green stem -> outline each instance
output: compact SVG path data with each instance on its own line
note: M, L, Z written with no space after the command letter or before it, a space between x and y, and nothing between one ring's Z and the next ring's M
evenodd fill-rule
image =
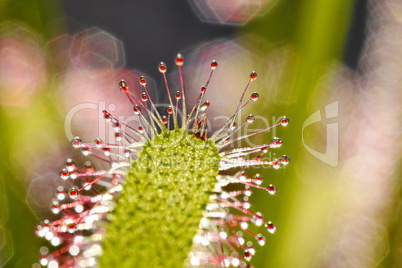
M177 129L173 131L165 131L146 144L138 159L133 163L126 180L125 185L106 231L106 236L103 243L103 254L100 260L101 267L179 267L183 265L191 249L193 238L198 230L200 221L203 216L203 211L216 184L216 177L219 171L219 158L218 149L211 141L199 139L182 129Z

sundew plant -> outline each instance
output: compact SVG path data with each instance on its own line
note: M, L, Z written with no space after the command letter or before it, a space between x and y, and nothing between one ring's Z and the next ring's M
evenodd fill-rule
M268 159L264 156L270 150L282 146L282 140L278 138L258 146L234 148L235 143L278 126L286 126L290 120L284 116L278 123L251 133L241 133L245 125L254 123L254 115L248 115L240 124L236 124L241 111L249 104L258 100L259 93L248 93L252 83L257 77L256 72L251 73L232 116L216 131L209 133L208 116L209 101L203 100L218 63L212 60L210 75L206 74L206 82L201 88L197 99L193 106L187 106L183 68L184 58L179 54L175 59L180 79L180 89L173 95L166 76L167 66L161 62L158 67L164 81L169 103L165 111L157 110L149 92L146 77L140 77L139 84L144 88L141 96L134 95L124 80L116 83L129 102L140 123L138 127L129 126L107 111L103 111L104 119L114 127L116 144L105 143L99 137L89 144L77 137L72 140L72 146L83 154L108 163L109 169L96 171L88 161L82 168L69 158L60 174L61 180L70 180L75 185L69 189L59 187L52 203L52 212L58 215L52 220L45 220L37 226L36 233L47 240L55 249L42 248L40 264L49 268L90 267L251 267L249 263L258 248L266 243L265 235L275 233L276 225L251 208L250 197L254 189L263 190L272 195L276 193L275 185L265 184L259 173L249 177L245 171L250 166L268 166L277 169L291 161L287 155L277 159Z

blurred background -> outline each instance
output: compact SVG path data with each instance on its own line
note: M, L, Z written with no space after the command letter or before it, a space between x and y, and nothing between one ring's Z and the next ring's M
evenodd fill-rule
M195 99L200 86L207 80L209 64L214 58L220 63L207 97L211 102L211 116L231 115L251 71L255 70L259 76L251 89L260 93L259 103L250 106L246 112L264 116L272 125L285 114L291 119L288 127L265 133L247 142L258 144L277 136L284 140L284 146L271 154L273 158L286 154L291 157L291 164L280 170L265 169L249 170L250 175L259 172L265 180L279 188L276 196L267 196L266 192L255 192L252 205L277 225L277 232L267 237L267 243L253 258L254 267L288 268L309 267L402 267L402 191L401 168L402 2L398 0L369 1L361 0L233 0L143 1L121 0L114 1L42 0L18 1L0 0L0 135L1 139L0 184L0 267L31 267L38 259L42 241L33 234L37 223L49 214L50 202L60 181L58 174L68 157L76 155L68 145L72 136L79 135L88 142L99 136L108 137L108 131L99 116L105 108L117 115L131 115L131 108L117 89L117 83L122 77L134 86L140 75L146 74L153 89L160 88L163 84L156 65L162 60L171 66L178 51L185 56L185 76L190 99ZM155 100L166 102L166 96L155 90Z

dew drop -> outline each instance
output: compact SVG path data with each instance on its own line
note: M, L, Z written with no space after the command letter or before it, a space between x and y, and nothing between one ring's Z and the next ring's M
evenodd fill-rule
M66 169L70 172L74 171L76 167L76 166L75 162L71 159L69 159L71 158L67 159L66 164Z
M166 125L168 121L165 115L164 117L163 115L162 119L162 123Z
M136 106L133 107L133 112L135 115L139 115L140 113L140 107Z
M86 190L90 190L92 188L92 184L91 184L87 182L85 183L84 184L84 189Z
M115 132L116 132L120 131L120 127L121 127L119 122L115 122L114 124L114 128Z
M45 266L47 266L49 262L49 261L46 256L43 256L41 257L39 263L40 261L40 265Z
M180 54L179 53L176 57L176 60L175 61L177 66L182 66L184 64L184 60L182 55Z
M104 149L103 147L103 152L105 156L110 156L110 148L105 147Z
M140 85L145 86L147 83L147 79L143 76L142 75L139 79L139 81Z
M56 246L60 245L61 241L62 240L58 237L53 237L50 242L53 246Z
M256 237L256 239L259 245L263 246L264 244L265 246L266 241L265 237L261 234L258 234Z
M280 161L276 159L276 161L275 159L272 163L272 167L275 169L279 169L281 166L281 162Z
M70 178L74 180L75 179L78 177L78 172L75 170L74 170L70 172Z
M121 177L120 174L114 174L113 178L112 179L112 184L114 185L118 185L119 181Z
M211 69L214 70L218 67L218 64L214 59L211 64Z
M119 87L127 87L127 83L123 80L122 79L119 83Z
M240 227L244 230L248 228L248 223L244 221L240 223Z
M257 101L259 98L259 94L255 92L251 94L250 99L250 100L255 101Z
M249 123L253 123L255 119L255 118L251 113L247 118L247 122Z
M49 253L49 249L46 247L44 246L40 248L40 254L43 255L47 255Z
M103 144L103 142L100 138L96 138L94 142L94 143L97 148L101 148Z
M244 258L246 261L250 261L252 257L252 255L249 250L246 249L244 252Z
M206 87L201 87L201 91L200 89L201 93L205 93L206 91Z
M274 137L271 142L271 144L270 144L272 148L278 148L282 146L283 142L280 138Z
M122 138L121 134L117 132L116 134L115 132L115 137L117 141L121 141L122 139Z
M92 162L86 161L85 164L85 170L87 173L95 171L94 170L94 169L91 163Z
M128 158L129 156L130 158L131 151L127 149L125 149L124 152L124 156Z
M161 73L165 73L167 69L166 66L167 65L163 62L161 62L158 66L158 68Z
M82 140L78 137L76 137L72 139L71 143L74 148L78 148L81 147L82 143Z
M76 245L72 245L71 247L70 245L69 252L71 256L77 256L79 254L80 250L80 248Z
M173 110L171 106L170 106L167 108L167 112L169 115L173 113Z
M247 244L248 248L247 249L253 256L255 253L256 252L254 247L251 241L248 241Z
M141 134L145 133L144 132L144 128L141 126L138 127L138 132Z
M60 185L57 189L56 198L59 200L64 200L66 196L66 192L65 192L63 187L61 186Z
M86 147L81 147L81 153L85 156L87 156L91 154L91 151L88 147L84 146Z
M68 194L71 199L75 199L77 198L79 194L79 190L78 187L74 186L69 190Z
M245 200L243 200L242 204L243 208L248 209L251 207L251 204L249 200L247 199Z
M67 229L69 233L74 233L77 229L77 225L75 223L71 223L67 225Z
M268 193L272 195L276 193L277 190L276 187L271 184L266 188L266 189Z
M234 257L231 262L232 266L237 267L240 265L240 260L238 258Z
M111 117L109 113L104 113L104 118L106 122L110 122L111 121Z
M44 220L43 224L43 228L44 232L49 232L50 230L50 225L49 220Z
M42 256L40 259L40 264L43 266L47 266L48 264L48 260L46 256Z
M289 164L290 160L290 157L285 155L283 155L280 159L281 164L285 165Z
M243 238L243 233L241 231L237 231L239 232L236 232L237 240L240 245L243 245L245 241L244 236Z
M175 95L175 97L177 100L181 99L181 94L178 90Z
M210 102L208 100L202 104L200 108L200 112L202 112L206 111L206 109L210 106Z
M227 237L228 236L226 231L225 230L221 230L219 233L219 235L222 239L226 239Z
M253 81L257 79L257 74L254 70L250 75L250 81Z
M252 222L257 226L261 226L263 223L263 217L261 213L259 212L257 212L253 217Z
M54 214L58 214L60 211L60 203L58 199L53 199L52 201L51 210Z
M266 224L267 231L273 234L274 233L276 232L276 226L270 221L269 220Z
M244 190L243 193L245 196L251 196L252 192L251 189L248 188Z
M289 118L285 117L283 117L280 122L281 125L283 126L287 126L289 123Z
M146 92L142 93L142 97L141 95L142 101L146 102L148 99L148 97L146 93L144 93Z
M256 174L254 178L254 183L258 185L261 185L263 181L263 180L260 174Z
M122 92L126 93L128 90L127 83L123 80L122 79L119 83L119 87L122 91Z
M64 170L61 170L60 174L60 178L64 180L67 180L68 179L70 174L69 173L67 169L62 169Z

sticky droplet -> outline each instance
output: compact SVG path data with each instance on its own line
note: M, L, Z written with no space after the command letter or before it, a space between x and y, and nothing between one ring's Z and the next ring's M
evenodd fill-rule
M278 148L282 146L283 142L280 138L275 137L275 138L272 139L271 144L270 144L272 148Z
M72 139L71 143L74 148L80 148L82 145L82 140L78 137L76 137Z
M140 107L136 106L133 107L133 112L135 115L139 115L140 113Z
M163 62L161 62L158 66L158 68L161 73L165 73L167 69L166 64Z
M250 261L252 257L252 255L249 250L245 250L244 253L244 258L246 261Z
M147 79L143 76L142 75L139 79L139 81L140 85L145 86L147 83Z
M267 192L272 195L276 193L277 191L276 187L271 184L267 187Z
M88 147L84 146L86 147L81 147L81 153L85 156L87 156L91 154L91 151Z
M77 198L79 194L79 190L78 187L74 186L69 190L68 194L71 199L75 199Z
M274 233L276 232L276 226L270 221L269 220L266 224L267 231L273 234Z
M97 148L101 148L103 144L103 142L100 138L96 138L94 142L94 143Z
M260 185L262 184L263 180L260 174L256 174L253 181L254 181L255 184Z
M258 234L256 237L256 239L259 245L263 246L264 244L265 246L266 241L265 237L261 234Z
M70 174L69 173L67 169L62 169L64 170L61 170L60 174L60 178L64 180L67 180L68 179Z
M247 118L247 122L249 123L253 123L255 119L255 118L251 113Z
M148 97L146 93L144 93L146 92L142 93L141 100L142 98L142 101L146 102L148 99Z
M211 64L211 69L214 70L218 67L218 64L214 59Z
M173 112L172 106L171 108L170 105L167 109L167 113L170 114L174 113Z
M250 81L253 81L257 79L257 74L254 70L250 75Z
M280 159L281 164L285 165L289 164L290 160L290 157L286 155L283 155Z
M122 80L119 82L119 87L122 91L122 92L126 93L128 91L128 87L126 81Z
M259 94L255 92L251 94L250 99L250 100L255 101L259 99Z
M287 126L289 123L289 118L285 117L283 117L280 122L281 125L283 126Z
M178 54L175 61L177 66L183 66L184 62L184 60L181 54Z
M275 169L279 169L281 166L281 165L280 161L276 159L276 161L275 159L272 163L272 167Z

